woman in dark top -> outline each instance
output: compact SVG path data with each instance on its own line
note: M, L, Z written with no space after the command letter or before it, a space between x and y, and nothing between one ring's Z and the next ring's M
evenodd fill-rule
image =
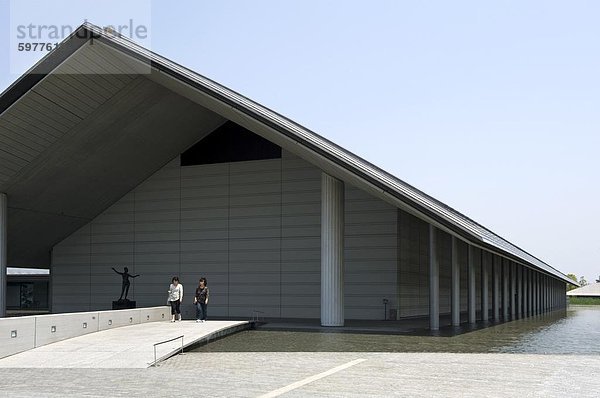
M194 303L196 306L196 322L202 322L206 321L207 313L207 307L209 299L209 289L207 286L207 282L206 278L202 277L199 281L199 285L196 290L194 301Z

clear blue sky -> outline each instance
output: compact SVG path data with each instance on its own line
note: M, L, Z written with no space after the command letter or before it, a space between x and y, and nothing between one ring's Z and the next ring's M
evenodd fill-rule
M154 1L142 12L151 11L151 49L223 84L299 122L459 210L562 271L585 275L589 282L600 275L599 203L600 139L600 3L595 1L369 1L221 1ZM61 1L45 12L50 23L79 24L85 18L100 25L136 17L135 12L117 6L114 1L103 1L97 11L84 1L85 9L76 10ZM0 90L6 87L19 76L10 72L8 56L10 37L8 0L0 0Z

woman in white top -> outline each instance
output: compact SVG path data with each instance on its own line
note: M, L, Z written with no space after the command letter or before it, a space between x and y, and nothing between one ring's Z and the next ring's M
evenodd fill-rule
M168 291L169 295L168 301L171 306L171 311L172 317L171 322L175 322L176 320L181 321L180 305L182 301L183 297L183 285L179 283L179 280L177 276L173 276L171 284Z

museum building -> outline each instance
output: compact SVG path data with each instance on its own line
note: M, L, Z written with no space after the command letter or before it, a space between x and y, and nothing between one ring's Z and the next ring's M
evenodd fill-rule
M191 295L201 275L207 278L211 291L210 316L228 318L249 318L256 312L265 317L319 319L324 326L340 326L350 319L369 320L426 318L432 331L447 324L505 321L565 308L565 283L573 283L566 275L457 211L302 126L213 81L121 37L86 23L7 89L0 97L0 317L6 309L6 266L50 268L50 311L54 313L110 309L122 286L112 267L141 275L133 280L129 294L139 307L165 305L170 278L177 275L185 287L184 307L191 314Z

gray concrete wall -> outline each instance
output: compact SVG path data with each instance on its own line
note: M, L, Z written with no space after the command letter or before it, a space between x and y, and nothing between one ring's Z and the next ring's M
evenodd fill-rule
M320 318L320 245L321 171L303 160L284 151L282 167L282 213L281 222L282 228L281 251L281 316L287 318L293 317L310 318Z
M399 209L398 214L398 239L399 243L398 250L399 271L398 276L399 317L423 316L429 314L429 280L428 249L429 245L428 224L421 220Z
M389 300L387 308L398 308L397 292L398 254L397 209L390 205L346 184L345 232L345 316L349 319L383 319L389 315L384 313L383 299Z
M176 158L84 227L55 247L53 251L53 312L87 311L107 309L120 293L120 277L111 270L114 265L120 271L126 265L131 273L142 275L132 283L129 298L137 301L138 307L166 304L168 285L172 276L178 275L184 285L184 316L193 317L194 311L191 301L199 276L207 277L212 292L208 316L250 317L253 310L260 310L265 317L318 318L320 311L320 169L285 151L281 159L182 167ZM346 184L346 319L384 319L382 298L389 298L391 307L397 307L397 220L395 208Z

